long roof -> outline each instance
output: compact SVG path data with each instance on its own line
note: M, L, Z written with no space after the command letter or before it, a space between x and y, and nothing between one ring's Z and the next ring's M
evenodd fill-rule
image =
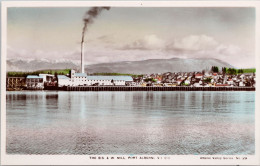
M90 80L113 80L111 79L116 80L131 81L133 81L133 78L130 76L87 76L87 79Z
M64 75L57 75L58 79L70 79L70 78Z
M35 78L43 78L43 76L32 75L29 75L26 77L30 79Z
M114 80L119 81L117 80L126 81L133 81L133 78L130 76L98 76L100 75L96 76L88 76L84 73L75 73L75 75L75 76L79 76L80 75L76 75L77 74L81 74L81 76L86 76L87 78L87 80ZM58 79L68 79L70 78L64 75L57 75Z
M85 73L75 73L75 76L78 77L86 77L88 75Z

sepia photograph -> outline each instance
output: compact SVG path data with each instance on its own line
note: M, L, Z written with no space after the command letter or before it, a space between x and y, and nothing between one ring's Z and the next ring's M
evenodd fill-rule
M1 48L1 165L41 165L45 164L84 165L120 164L147 165L176 165L189 164L212 165L216 164L233 165L259 165L259 104L257 104L257 71L259 62L259 2L194 2L187 3L170 1L158 2L112 2L72 1L46 2L12 2L2 1L1 26L2 33Z

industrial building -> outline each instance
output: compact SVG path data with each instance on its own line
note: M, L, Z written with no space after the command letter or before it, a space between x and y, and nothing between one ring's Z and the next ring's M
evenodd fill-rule
M26 78L24 77L7 77L6 82L6 88L10 90L16 90L24 88L26 85Z
M59 87L68 86L115 86L113 85L120 86L127 85L132 83L133 82L133 78L130 76L89 76L85 73L76 73L75 70L71 70L71 75L70 77L62 75L58 75L57 77L58 81L58 85Z
M28 75L26 78L26 85L27 89L32 89L30 90L39 89L44 89L44 88L47 84L48 83L53 82L55 77L53 76L55 75L47 74L39 74L39 76L37 75Z

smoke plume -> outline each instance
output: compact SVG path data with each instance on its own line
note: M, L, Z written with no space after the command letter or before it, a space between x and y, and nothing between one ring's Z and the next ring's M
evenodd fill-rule
M102 10L106 9L104 10L108 10L111 8L109 7L92 7L91 9L86 12L83 19L84 23L84 25L82 33L82 42L84 42L84 39L85 33L87 29L88 25L93 23L94 18L96 18L102 11Z

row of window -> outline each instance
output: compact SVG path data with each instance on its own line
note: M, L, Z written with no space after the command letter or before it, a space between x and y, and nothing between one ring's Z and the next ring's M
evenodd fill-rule
M43 82L43 79L27 79L26 82Z
M76 78L87 78L85 77L73 77Z
M98 81L107 81L111 82L112 80L74 80L77 81L95 81L93 82ZM114 80L116 82L125 82L122 80ZM72 81L74 81L73 79Z

